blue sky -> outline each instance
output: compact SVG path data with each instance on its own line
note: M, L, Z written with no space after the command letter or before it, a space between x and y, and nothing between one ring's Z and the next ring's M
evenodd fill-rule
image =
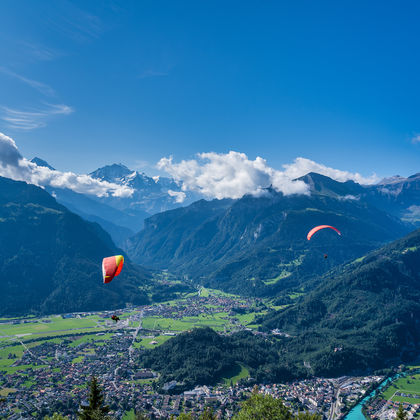
M152 174L158 171L152 167L163 157L173 155L175 161L194 158L196 153L209 152L226 153L232 150L244 153L252 160L261 155L271 167L278 168L300 156L334 168L370 175L375 172L380 176L398 174L407 176L420 171L420 3L416 1L395 2L363 1L254 1L63 1L1 0L0 10L0 131L15 140L21 153L27 157L40 156L59 169L84 173L110 163L119 162Z

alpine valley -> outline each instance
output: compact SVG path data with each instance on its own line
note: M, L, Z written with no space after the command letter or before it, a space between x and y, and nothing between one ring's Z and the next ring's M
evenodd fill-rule
M186 207L160 213L145 220L145 228L128 241L127 252L135 262L154 268L165 269L187 275L202 284L227 291L254 296L274 296L293 289L300 290L316 283L318 277L335 266L359 257L376 248L409 232L419 225L420 173L406 179L386 180L374 186L362 186L352 181L341 183L319 174L310 173L300 179L310 186L310 195L284 195L269 188L259 197L247 195L237 200L201 200ZM330 231L321 231L309 243L305 236L312 227L321 224L330 224L338 227L342 233L341 237Z
M16 348L16 340L25 340L34 347L32 353L24 352L25 364L47 356L51 370L66 365L80 387L87 374L104 374L123 390L145 375L150 382L135 382L142 409L150 411L154 400L140 395L145 386L149 395L178 394L200 385L215 387L237 383L240 391L255 384L293 382L300 389L315 378L354 374L369 379L394 372L397 366L415 361L420 351L420 205L420 173L407 178L393 177L367 187L351 181L340 182L314 172L298 178L309 186L309 194L285 195L270 187L257 196L246 195L238 199L195 200L197 193L187 195L184 203L176 199L185 192L171 179L146 177L121 165L110 165L92 172L91 177L130 187L135 191L130 198L98 197L51 186L44 188L6 178L0 178L0 272L3 280L0 286L0 315L7 317L1 327L9 356L6 369L19 369L10 350ZM120 277L104 287L101 281L100 265L103 257L115 254L125 255L124 268ZM70 338L63 341L14 325L21 322L36 324L36 328L63 323L61 334ZM65 404L49 401L49 408L72 415L77 398L67 396L72 384L65 384L61 398L69 398ZM124 399L125 391L116 399L109 401L114 410L130 410L132 399ZM330 229L320 230L309 242L306 236L310 229L322 223L340 228L341 236ZM14 387L21 379L8 372L3 383ZM84 374L67 366L82 358ZM324 414L334 413L335 405L325 404L322 409ZM65 317L86 317L78 321L58 320L56 314ZM32 378L42 381L37 371L24 371ZM116 324L111 324L109 311L118 314ZM343 400L336 406L346 410L351 406ZM38 158L32 161L40 166L50 166ZM307 409L312 405L299 404L294 408ZM90 328L74 327L81 321ZM32 412L47 414L42 407ZM90 362L93 353L100 363ZM75 356L60 356L75 351Z

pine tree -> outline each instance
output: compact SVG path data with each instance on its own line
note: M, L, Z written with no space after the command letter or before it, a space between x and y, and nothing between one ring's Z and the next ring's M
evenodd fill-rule
M79 415L79 419L84 420L92 420L109 419L109 415L108 417L107 414L111 409L107 406L103 405L104 397L100 388L97 381L97 378L93 376L91 380L90 385L89 406L81 406L81 412Z
M56 412L50 417L45 415L44 420L68 420L68 417L62 415Z
M204 412L200 415L200 420L216 420L217 417L216 416L214 413L212 408L208 407L207 407Z
M269 395L265 395L258 393L255 387L252 396L242 404L242 407L238 414L233 418L236 420L293 420L293 415L283 403L280 399L276 399Z
M177 420L193 420L193 417L191 413L181 413L177 418Z
M402 404L400 402L399 408L396 415L396 420L407 420L408 418L408 416L406 412L403 408Z

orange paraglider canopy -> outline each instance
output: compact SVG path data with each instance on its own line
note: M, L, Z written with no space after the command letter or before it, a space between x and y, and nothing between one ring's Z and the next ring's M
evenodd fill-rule
M122 269L124 261L124 257L122 255L113 256L109 257L103 259L102 263L103 283L107 283L111 282L113 278L119 275Z
M341 236L341 232L336 228L332 226L328 225L319 225L310 230L307 235L307 239L310 240L313 235L314 234L318 231L325 228L329 228L334 230L335 231Z

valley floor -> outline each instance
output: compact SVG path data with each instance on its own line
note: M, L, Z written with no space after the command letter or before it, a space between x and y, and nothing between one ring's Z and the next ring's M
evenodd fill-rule
M0 417L5 418L40 418L55 411L74 416L80 404L87 400L87 384L92 374L98 377L106 395L106 403L111 407L116 418L134 418L134 412L143 410L154 413L160 419L183 411L197 413L201 412L206 405L212 405L222 418L230 418L242 401L248 397L252 389L247 380L249 373L246 366L241 366L241 370L223 378L219 385L212 387L202 386L178 395L170 396L156 392L157 373L137 367L141 349L157 347L178 333L199 326L209 326L218 331L226 334L243 329L249 329L258 335L256 318L268 310L267 302L242 298L207 289L201 289L198 293L194 293L177 300L142 307L92 313L67 314L34 318L0 319L0 382L1 388ZM333 419L341 417L348 406L362 397L371 383L382 381L382 377L344 377L335 379L317 378L285 384L260 385L259 391L280 397L295 410L308 410L323 413L326 418ZM116 323L111 320L111 314L117 314L121 319ZM169 390L174 384L168 383L165 387Z

